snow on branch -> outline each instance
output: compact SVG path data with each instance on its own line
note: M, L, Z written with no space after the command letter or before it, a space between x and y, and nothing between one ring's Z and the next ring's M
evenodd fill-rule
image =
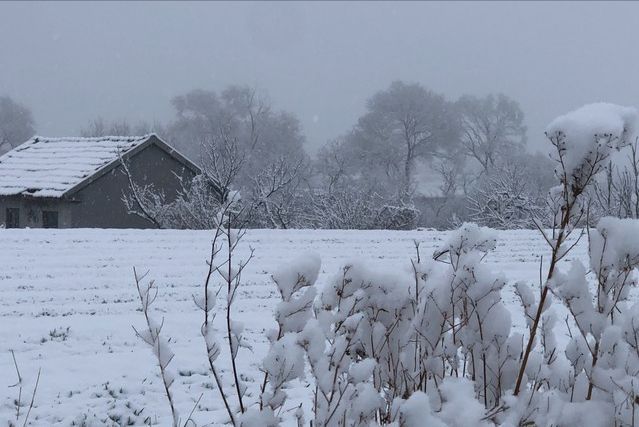
M553 157L560 166L555 170L561 180L577 188L582 188L588 183L590 178L600 171L613 150L619 149L633 142L637 129L637 109L630 107L624 107L607 103L595 103L586 105L574 111L556 118L547 127L545 133L557 150Z

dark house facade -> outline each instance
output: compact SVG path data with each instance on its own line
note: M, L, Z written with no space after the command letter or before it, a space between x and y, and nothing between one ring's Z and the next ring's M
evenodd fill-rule
M59 138L35 137L0 157L0 219L6 228L153 228L151 223L135 215L129 213L122 199L124 192L129 192L129 183L121 162L125 161L134 181L142 185L151 184L166 195L168 200L173 200L182 187L180 179L188 182L200 172L198 167L155 135L151 134L139 137Z

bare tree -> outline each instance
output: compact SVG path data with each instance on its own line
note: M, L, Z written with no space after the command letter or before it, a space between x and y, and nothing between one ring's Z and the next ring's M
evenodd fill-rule
M275 228L288 228L296 216L294 205L298 197L297 190L302 181L302 167L305 162L301 159L290 159L282 156L271 163L264 165L259 169L254 169L250 183L241 186L239 177L247 160L247 152L241 148L239 140L227 133L222 133L219 137L208 140L203 144L202 157L202 178L213 188L220 188L217 200L225 200L232 190L239 190L242 195L242 200L238 203L246 206L245 213L250 224Z
M31 111L26 107L16 102L8 96L0 96L0 153L11 150L20 144L26 141L35 134L34 121Z
M439 176L441 180L439 188L443 197L446 198L454 197L458 194L467 194L469 183L472 172L469 170L469 166L464 151L459 148L442 155L432 161L431 166Z
M330 142L326 145L320 148L315 163L315 167L320 179L329 192L334 188L342 184L347 180L351 180L353 172L349 166L349 161L345 152L345 145L343 140L335 140Z
M255 176L253 187L253 202L258 213L271 228L289 228L295 219L299 216L295 209L298 198L298 189L303 180L302 173L304 163L301 159L294 163L284 157L268 166Z
M187 183L180 177L181 188L174 200L168 200L162 191L149 184L140 183L132 174L125 159L120 159L129 184L123 195L123 200L129 212L142 218L159 228L175 228L208 229L215 227L218 210L233 192L236 204L242 206L242 211L247 225L280 228L289 228L300 216L298 205L301 200L298 190L304 179L302 159L295 163L290 159L281 158L256 173L251 186L245 187L238 192L236 182L245 160L244 154L238 147L237 140L223 137L206 141L203 145L202 173Z
M220 210L222 201L220 187L215 185L203 175L198 175L189 183L182 183L182 190L179 191L178 196L175 201L170 204L168 211L168 221L171 228L200 229L213 229L216 225L216 215Z
M121 155L119 157L123 172L127 178L128 188L123 191L122 199L129 213L144 219L157 228L200 229L212 229L216 223L216 217L222 203L228 197L230 190L221 186L213 175L199 174L192 179L186 179L181 175L175 175L175 179L179 181L179 189L175 197L171 199L167 198L163 191L152 184L142 183L132 172L129 166L129 159Z
M203 176L205 180L221 190L220 199L225 199L232 187L237 184L237 180L246 160L246 154L239 145L237 138L231 135L227 132L221 132L219 136L205 137L201 144L201 158L200 162Z
M252 217L251 226L288 227L295 211L292 206L298 198L296 192L305 175L301 165L308 162L303 146L304 139L299 121L289 113L273 111L266 99L253 88L242 86L230 86L219 94L211 91L197 90L175 98L173 104L177 112L177 118L171 127L171 136L177 145L182 144L187 152L197 153L203 173L203 179L222 190L219 199L224 199L230 190L239 191L242 196L242 203L252 205L245 211Z
M526 129L523 123L524 116L517 102L502 94L479 98L468 95L463 96L457 101L456 105L460 113L462 133L461 138L466 154L477 161L481 166L483 173L489 173L504 156L516 149L522 149L526 140Z
M240 188L251 183L255 170L260 170L283 156L301 158L305 156L303 147L304 139L299 122L291 113L274 111L265 97L260 95L255 89L247 86L230 86L220 93L204 90L195 90L174 98L172 102L176 112L176 119L169 128L169 140L184 153L194 158L202 158L202 148L208 149L213 141L216 144L233 142L236 150L244 157L242 167L236 176L236 185Z
M229 192L223 192L220 187L213 183L203 175L198 175L186 183L182 177L176 177L180 182L181 189L177 192L177 196L172 200L168 200L163 193L150 184L141 184L132 175L127 165L123 167L123 171L127 177L129 185L127 189L123 192L122 199L129 213L146 220L155 227L165 229L169 228L176 229L213 229L216 224L216 217L223 201L222 194L227 197Z
M132 126L130 122L124 119L111 121L111 122L106 121L101 117L97 117L97 118L89 121L86 127L80 130L80 135L83 137L121 136L140 135L148 134L153 132L161 135L165 134L165 128L159 123L155 122L152 126L145 122L140 122Z
M123 173L126 175L129 186L128 191L124 191L122 199L129 213L148 221L158 228L167 228L167 214L169 207L163 192L157 189L151 184L140 184L133 176L129 167L128 160L119 153L119 158L122 168Z
M303 195L308 200L303 203L302 224L307 227L338 229L411 229L415 227L419 213L409 198L397 199L397 187L389 186L382 180L377 179L360 168L357 150L347 138L332 142L321 149L315 164L316 173L312 188ZM371 163L371 168L377 166Z
M454 148L458 141L458 120L452 104L445 100L443 96L430 91L418 84L408 84L396 80L387 90L378 92L368 101L366 114L359 119L351 134L346 137L346 144L351 145L355 154L353 159L361 173L380 179L388 180L393 183L397 197L403 200L408 200L412 192L415 167L419 160L432 158Z
M590 219L594 221L603 216L613 216L621 218L639 218L639 144L636 139L633 144L625 148L625 156L615 161L610 161L606 166L601 178L595 181L588 195L592 208Z

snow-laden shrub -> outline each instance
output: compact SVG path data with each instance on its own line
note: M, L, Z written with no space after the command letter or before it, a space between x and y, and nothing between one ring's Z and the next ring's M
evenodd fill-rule
M535 194L528 181L530 177L515 168L511 169L505 168L490 174L480 177L477 183L468 196L468 200L471 220L485 226L498 229L514 229L533 228L535 219L545 223L545 210L543 204Z
M232 366L223 377L216 364L219 353L225 351L238 358L242 330L232 325L220 343L204 321L203 333L209 354L211 370L229 410L229 423L238 426L272 426L291 421L303 426L306 416L317 426L431 425L438 426L546 425L581 426L632 425L639 393L639 305L627 307L628 289L636 284L635 270L639 265L639 245L633 237L639 233L639 221L605 218L590 233L590 267L596 278L595 293L590 292L587 268L576 260L568 271L557 270L547 286L570 311L571 339L562 347L555 333L559 320L549 298L541 309L539 331L525 367L520 393L514 393L525 342L523 334L512 329L511 314L503 304L501 292L507 284L503 276L490 270L484 262L497 243L494 230L465 223L429 258L419 253L406 270L378 271L361 262L347 263L320 287L316 285L321 262L316 254L304 254L276 271L272 277L281 299L274 311L277 328L266 334L271 346L262 363L263 378L256 398L247 399L246 384L234 382ZM524 282L514 284L530 331L539 308L538 295ZM289 384L310 375L314 398L298 407L289 407L287 391ZM211 322L215 294L195 301ZM241 271L231 269L231 296L242 283L233 282ZM233 324L232 296L229 305L221 310ZM221 241L238 242L232 228ZM159 359L161 377L165 375L167 360ZM155 333L148 342L155 349Z
M486 410L497 406L506 390L514 384L518 359L521 349L521 336L510 332L511 325L510 314L501 301L500 294L506 280L489 271L482 262L495 245L494 231L465 223L434 256L434 260L413 260L412 269L401 274L375 271L360 263L348 263L325 285L317 297L313 312L299 337L298 344L304 349L315 387L312 408L314 425L331 426L346 425L350 426L381 425L397 422L404 426L416 417L412 395L425 392L433 409L422 409L421 416L429 416L443 425L485 425ZM466 418L460 418L456 413L461 407L466 408Z
M420 212L413 205L401 204L397 205L385 204L377 211L376 223L376 227L381 229L400 230L411 230L416 228L417 222Z
M583 107L553 120L546 129L546 135L556 149L552 158L558 163L555 171L562 183L566 184L573 190L571 196L578 196L592 180L595 175L603 169L612 151L626 146L632 143L637 130L637 109L605 103L594 103Z
M550 195L554 224L550 233L539 227L551 251L547 274L538 294L525 282L514 283L527 329L522 333L512 329L511 314L504 305L501 292L507 284L503 276L490 270L484 262L496 245L495 231L472 224L464 224L427 260L418 251L410 269L379 272L360 262L347 263L317 291L315 286L321 262L316 255L307 254L272 275L281 299L274 314L279 328L268 333L270 348L262 364L264 376L257 399L249 399L237 369L236 357L244 344L241 325L233 320L233 304L247 260L236 262L232 256L244 232L234 228L237 214L231 201L218 216L203 296L195 301L204 314L202 332L207 348L210 368L233 426L274 426L292 417L300 426L310 414L313 426L550 426L605 426L636 425L639 420L639 304L629 305L629 289L637 284L636 270L639 266L639 220L603 218L589 234L589 268L574 260L566 270L559 265L576 243L570 237L586 211L580 198L614 148L624 145L634 130L635 110L599 103L559 118L549 126L547 134L556 149L557 173L560 184ZM213 273L220 275L226 294L226 337L231 366L223 379L215 362L224 345L217 343L211 321L215 296L208 288ZM155 350L169 404L171 379L165 372L171 359L159 342L159 329L148 315L149 290L139 292L149 331L138 334ZM313 400L295 408L286 408L288 384L309 374L314 393ZM557 337L557 326L562 319L569 329L569 340L563 344ZM550 293L569 310L569 318L559 319ZM174 425L177 416L172 406Z
M169 346L169 340L162 335L163 321L159 322L153 316L150 310L157 297L157 288L154 281L150 280L143 284L146 274L139 276L134 268L134 276L137 290L142 310L146 323L145 327L138 330L134 327L135 333L143 342L149 346L153 354L157 364L167 400L172 416L172 423L173 427L177 427L180 421L179 414L174 404L173 394L171 388L175 378L173 371L168 368L174 357L174 354Z
M303 347L299 344L305 326L312 316L312 305L317 292L313 285L317 279L321 263L320 257L312 252L301 256L278 270L272 277L278 289L281 299L275 310L275 316L278 326L277 331L271 331L268 337L271 343L269 351L263 362L264 379L261 386L260 411L270 419L276 419L275 414L284 404L287 397L284 388L293 380L303 378L305 374L305 364ZM302 414L297 414L298 420Z
M577 261L565 272L558 270L549 282L550 289L573 315L569 323L572 338L562 347L555 333L559 320L549 298L541 309L540 329L525 367L520 394L513 394L522 360L524 335L512 330L511 315L502 301L501 292L506 283L503 277L490 271L483 262L495 245L494 231L465 223L433 256L433 260L413 260L412 274L377 272L359 263L349 263L326 284L317 298L314 312L300 336L316 387L312 408L315 425L392 425L418 426L427 420L433 425L459 426L474 425L529 425L598 426L631 425L639 420L635 416L639 393L639 305L626 309L628 289L636 284L635 271L639 264L639 244L631 237L639 234L639 221L605 218L590 234L590 267L597 275L597 289L591 294L586 268ZM528 284L520 282L515 285L522 304L522 311L530 327L539 308L537 297Z
M620 424L633 424L639 421L634 415L634 400L638 390L639 358L636 348L639 326L636 306L627 307L630 288L637 285L635 271L639 264L639 244L636 237L639 232L639 221L602 218L596 229L590 232L589 247L590 267L595 276L595 294L591 294L586 277L586 268L578 261L574 261L568 274L558 274L551 286L554 292L569 309L576 331L569 342L571 364L576 378L583 378L582 382L573 386L573 395L578 399L599 400L609 404L608 410L614 413Z
M604 103L587 105L552 121L546 129L546 135L555 149L551 157L556 162L555 173L559 182L558 186L551 189L548 200L552 222L552 229L550 235L538 224L539 229L551 250L551 257L545 282L542 286L540 298L528 328L528 337L514 390L514 396L520 395L525 377L530 369L528 363L536 343L537 330L543 325L542 321L551 285L558 271L557 266L576 243L568 243L576 227L581 224L588 211L581 198L607 162L612 151L628 144L636 132L637 122L637 110ZM583 232L577 239L582 238Z
M394 200L383 197L373 190L363 190L355 186L349 187L341 186L327 191L320 191L308 192L304 205L301 222L298 224L304 227L326 229L382 229L399 230L412 229L416 227L419 211L412 203L398 203Z

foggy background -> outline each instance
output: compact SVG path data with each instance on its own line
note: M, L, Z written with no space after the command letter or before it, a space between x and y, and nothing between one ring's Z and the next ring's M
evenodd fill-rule
M639 4L629 2L439 3L237 3L97 2L41 3L1 3L0 8L0 91L32 109L38 134L56 136L76 134L89 120L100 116L108 120L167 121L174 115L169 99L195 88L220 90L232 83L256 86L277 108L295 113L301 121L310 152L349 129L364 112L366 99L395 80L416 82L453 100L465 93L481 96L502 92L520 103L525 116L530 147L544 148L543 128L554 116L589 102L601 100L633 106L639 98L639 88L635 83L639 70L634 37L628 37L639 21Z

